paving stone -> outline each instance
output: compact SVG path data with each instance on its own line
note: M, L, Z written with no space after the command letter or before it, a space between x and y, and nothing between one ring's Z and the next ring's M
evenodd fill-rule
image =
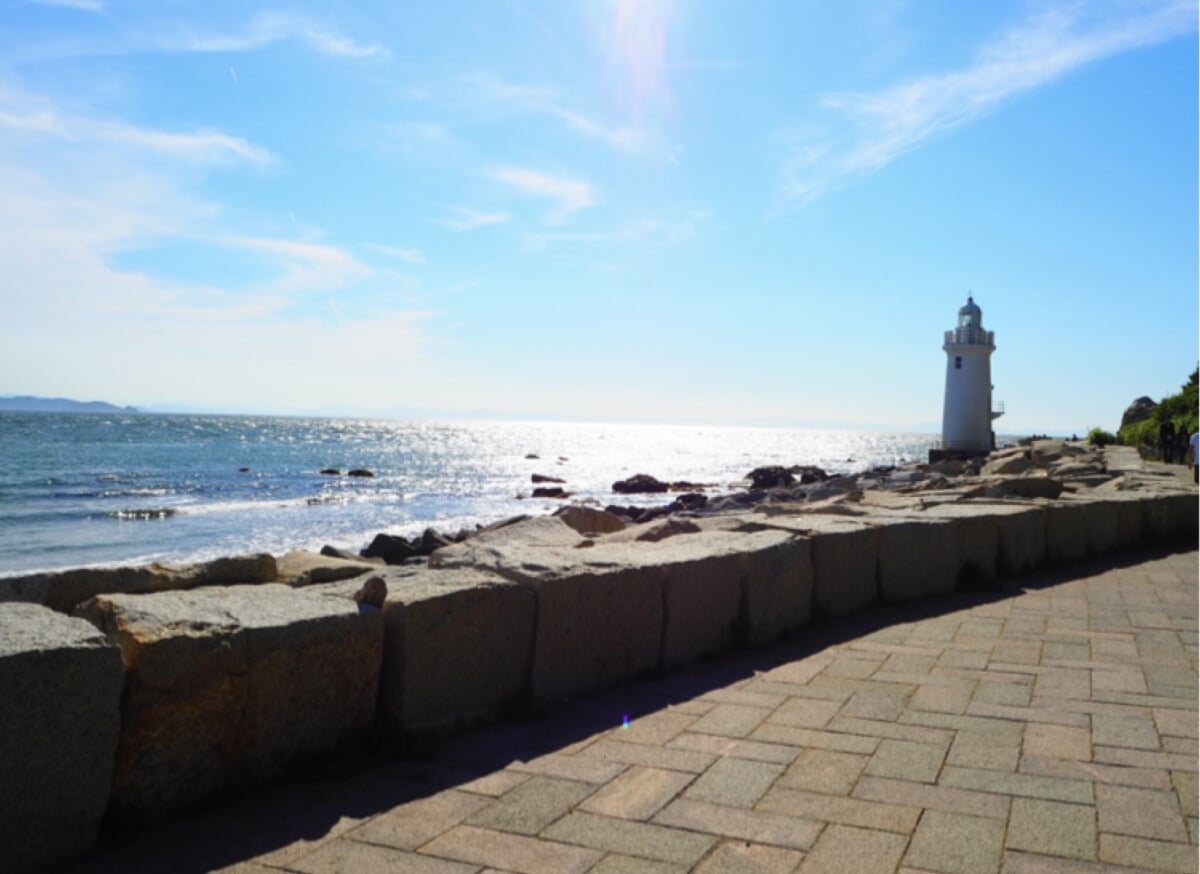
M1029 706L1032 694L1032 683L988 682L984 681L977 685L972 701L986 703L1022 707Z
M656 767L696 774L701 773L719 757L703 752L602 740L591 745L580 753L580 758L587 758L599 760L603 762Z
M918 806L922 808L1006 820L1009 814L1010 799L1005 796L922 783L864 776L854 788L853 797L887 803Z
M872 754L880 742L879 738L846 734L835 731L816 730L776 725L768 723L757 728L752 735L753 739L800 747L809 747L864 754Z
M1097 850L1096 812L1094 807L1038 799L1014 798L1012 805L1006 840L1006 847L1037 853L1087 860L1095 859Z
M1050 758L1068 759L1087 761L1091 759L1091 736L1087 729L1068 726L1062 726L1043 723L1030 723L1025 726L1023 749L1024 754Z
M1099 828L1103 832L1172 841L1187 842L1188 832L1174 795L1157 791L1131 787L1100 784L1095 786Z
M846 795L850 793L870 758L866 756L818 749L805 749L779 778L779 785L793 788L838 795Z
M784 770L783 764L732 758L723 758L718 760L689 786L684 795L692 800L705 801L730 807L751 808L758 801Z
M786 764L791 763L801 751L797 746L770 743L751 740L733 739L712 735L685 733L669 742L669 747L710 753L719 756L725 756Z
M641 820L649 819L694 779L691 775L679 772L645 767L632 767L597 791L589 798L579 805L579 809L607 816Z
M339 839L325 844L313 852L289 864L287 869L308 874L356 874L363 871L403 874L473 874L479 869L474 865L431 857L387 847Z
M1062 759L1052 759L1026 755L1021 758L1019 770L1024 773L1116 784L1163 790L1170 789L1169 771L1129 767Z
M547 776L561 777L565 779L598 784L604 783L616 777L624 768L621 764L600 762L591 757L566 755L555 752L526 761L514 761L508 766L510 770Z
M903 856L907 840L905 836L840 825L831 825L826 829L813 849L805 858L800 868L800 874L857 874L870 871L892 871Z
M543 837L592 848L685 865L694 865L717 842L714 837L662 826L629 821L582 812L575 812L560 820L543 832Z
M865 735L882 739L888 738L928 744L945 746L952 742L954 736L952 732L939 728L863 719L839 717L829 723L828 728L833 731ZM905 717L912 715L906 713Z
M666 743L688 728L697 718L693 715L669 711L650 714L636 718L630 721L627 728L622 727L609 733L608 739L629 743L640 743L658 746Z
M769 721L776 724L818 729L824 727L842 707L840 702L798 699L792 698L770 714Z
M1014 796L1040 798L1086 804L1093 804L1092 784L1085 781L981 769L965 768L948 765L943 768L939 783L946 786Z
M1171 782L1176 792L1182 814L1189 817L1197 817L1200 813L1198 806L1198 776L1196 772L1187 772L1177 771L1171 773Z
M1175 709L1158 707L1153 710L1154 719L1160 735L1193 738L1200 737L1200 720L1195 709Z
M744 737L748 735L771 714L771 710L764 708L730 704L720 704L690 725L691 732L734 737Z
M756 811L772 812L813 820L904 833L911 833L920 815L920 809L911 805L889 804L801 791L775 786L763 798L756 807Z
M458 790L496 797L500 796L524 782L531 780L531 775L504 770L489 774L458 786Z
M608 854L588 874L684 874L687 870L686 866L645 859L619 854Z
M935 783L947 752L943 746L926 744L900 740L884 739L866 767L867 773L873 776L920 782Z
M1195 757L1189 755L1096 745L1093 750L1094 761L1111 764L1154 769L1171 770L1187 770L1195 766Z
M694 870L698 874L792 874L803 857L803 852L758 844L726 841L718 845Z
M466 819L490 803L490 798L451 790L404 804L374 818L351 832L349 836L357 840L404 849L414 849Z
M951 874L979 874L999 871L1004 835L1004 824L993 819L936 811L925 811L914 833L904 860L906 865Z
M1129 868L1091 861L1069 860L1065 858L1028 853L1020 851L1006 850L1003 857L1003 874L1129 874ZM901 869L900 874L906 874L905 869Z
M674 801L655 817L654 822L689 830L715 834L744 841L788 847L804 850L811 847L822 827L818 822L793 815L784 815L758 810L753 811L734 809L700 801L681 798Z
M1198 867L1197 847L1184 844L1168 843L1120 835L1100 834L1099 855L1101 860L1144 870L1175 872L1179 874L1195 874Z
M965 730L959 732L946 758L947 763L957 766L1005 771L1017 771L1020 749L1019 745L1002 743L997 739L989 734Z
M467 824L483 828L534 835L566 813L594 791L595 787L587 783L536 776L510 791L466 820Z
M489 865L520 874L541 874L551 871L567 874L583 874L599 861L603 854L597 850L535 838L459 825L421 848L422 853L482 865Z
M961 714L965 713L968 706L972 699L974 688L970 687L920 686L909 702L909 707L915 710L925 710Z
M841 716L875 720L892 721L898 718L907 705L910 695L904 688L862 690L854 693L841 710Z
M1102 745L1158 751L1161 747L1154 721L1150 719L1117 718L1098 714L1092 718L1092 731L1093 743L1098 746Z

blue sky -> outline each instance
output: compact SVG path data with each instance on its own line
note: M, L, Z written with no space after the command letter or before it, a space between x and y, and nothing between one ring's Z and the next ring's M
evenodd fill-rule
M1115 425L1130 400L1173 392L1197 364L1197 5L1173 0L965 4L957 0L806 0L379 3L136 2L132 0L0 0L0 391L207 411L757 424L939 426L946 364L940 341L970 292L997 338L992 381L1008 412L998 431L1065 433Z

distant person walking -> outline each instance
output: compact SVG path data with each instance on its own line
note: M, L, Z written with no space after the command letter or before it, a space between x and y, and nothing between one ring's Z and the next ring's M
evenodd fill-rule
M1189 450L1189 437L1185 428L1182 424L1177 428L1176 447L1176 462L1182 464L1187 462Z
M1173 457L1176 439L1175 427L1172 421L1168 419L1160 424L1159 432L1160 452L1163 462L1169 464Z
M1200 431L1192 434L1189 440L1189 449L1187 462L1188 467L1192 469L1194 482L1200 485Z

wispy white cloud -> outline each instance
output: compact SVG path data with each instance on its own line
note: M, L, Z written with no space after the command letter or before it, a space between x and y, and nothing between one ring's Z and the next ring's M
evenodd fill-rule
M599 141L627 154L655 154L673 156L673 150L667 147L658 136L646 130L624 125L610 125L567 107L564 93L559 89L544 86L513 84L489 72L478 72L460 77L460 82L466 85L488 103L506 105L518 111L549 116L558 120L571 130L587 138Z
M91 12L103 12L105 8L105 4L100 0L25 0L35 5L53 6L69 8Z
M457 232L469 231L510 221L512 217L508 212L501 210L495 210L489 211L457 206L442 206L445 215L431 220L432 223L446 227Z
M466 149L465 144L454 135L446 125L436 122L412 120L387 123L383 128L391 141L396 142L405 153L435 154L443 157L448 153L459 153Z
M421 265L427 263L424 255L419 249L402 247L373 243L363 243L364 247L371 251L415 265Z
M266 11L255 15L242 30L222 33L203 33L180 29L164 32L150 39L151 47L168 52L243 52L259 49L281 41L296 41L319 53L339 57L361 58L384 53L383 47L373 43L362 43L307 16L273 11Z
M593 205L594 199L592 188L589 183L519 167L499 167L491 170L488 175L492 178L511 186L528 195L551 200L556 205L546 220L552 223L561 222L574 213Z
M1195 31L1197 15L1193 0L1151 0L1137 3L1105 2L1054 7L1025 21L980 50L972 63L960 70L921 76L874 92L842 92L827 94L820 105L829 112L823 124L781 132L777 138L781 156L782 198L788 206L807 204L848 178L874 173L940 134L972 122L999 109L1006 101L1055 81L1088 64L1125 52L1159 43Z
M214 241L229 247L257 253L279 264L285 273L282 278L271 284L270 290L280 292L300 292L314 290L326 291L344 287L367 278L372 270L343 249L325 244L274 238L247 236L223 236Z
M266 166L276 160L271 152L244 139L211 129L204 129L188 132L174 132L134 125L125 122L64 115L35 101L16 98L9 92L0 92L0 127L27 134L43 135L66 141L84 144L100 142L134 147L141 150L198 163L224 163L239 161Z

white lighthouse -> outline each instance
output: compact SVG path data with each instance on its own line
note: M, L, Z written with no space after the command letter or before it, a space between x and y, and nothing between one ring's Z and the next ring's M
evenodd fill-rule
M942 449L949 454L987 453L994 447L994 435L991 428L992 421L1004 412L992 410L992 386L990 376L990 357L995 348L994 333L983 329L980 309L969 296L968 301L958 312L958 326L953 330L945 332L944 349L947 355L947 363L942 430Z

